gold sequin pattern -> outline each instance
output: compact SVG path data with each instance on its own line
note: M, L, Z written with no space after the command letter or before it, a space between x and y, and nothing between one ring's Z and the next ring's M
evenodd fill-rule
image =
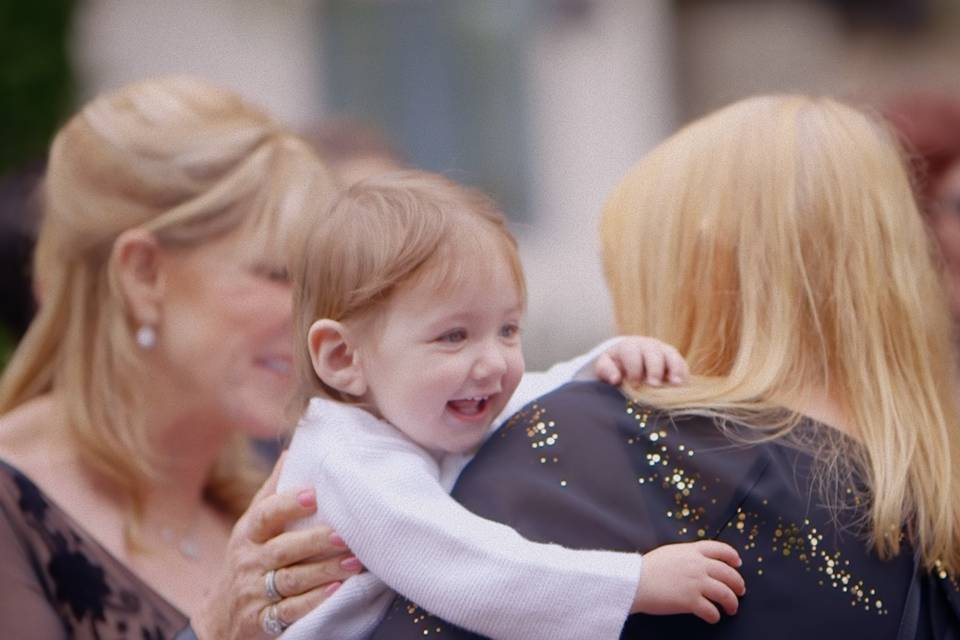
M878 590L856 577L850 563L838 550L824 548L822 533L806 519L801 523L786 522L781 519L769 524L759 514L738 508L734 517L725 526L736 539L727 541L739 548L744 564L743 570L745 577L748 568L761 578L765 571L764 558L773 555L793 559L816 578L818 585L849 597L850 605L883 616L889 613ZM677 433L650 426L650 410L628 400L625 411L636 423L636 431L627 436L626 443L632 446L643 445L647 451L643 466L647 471L639 475L637 486L654 488L671 493L673 505L662 515L678 526L676 535L685 540L704 538L711 534L700 524L705 521L709 509L718 503L699 472L690 470L686 465L696 453L689 445L678 442ZM719 486L719 477L713 481Z
M726 528L735 530L735 535L740 538L741 556L746 566L752 559L756 565L755 571L757 576L764 575L764 554L793 559L816 578L818 586L832 589L849 597L850 606L861 606L866 611L886 616L890 612L884 605L878 589L867 586L862 579L857 579L852 570L850 561L844 558L841 551L834 549L827 550L823 544L823 535L807 518L801 523L784 522L780 517L773 525L772 535L767 533L769 526L759 513L745 511L738 507L735 519L727 523Z
M636 422L636 431L627 436L626 444L634 446L645 443L649 450L645 455L646 466L650 471L637 477L638 485L657 484L664 490L672 492L674 506L666 511L666 517L678 523L677 534L683 537L694 531L697 538L706 538L707 532L703 527L697 526L706 514L706 507L693 505L690 500L695 492L706 493L707 487L699 473L690 473L681 465L685 458L694 457L695 451L684 444L678 444L674 449L669 446L670 433L666 429L648 430L649 412L630 402L625 410Z
M509 430L524 424L527 437L539 463L543 465L554 465L558 463L560 458L552 449L558 442L560 437L555 420L545 419L546 410L536 402L513 416L499 431L500 437L504 437ZM565 487L569 484L566 479L559 479L560 487Z
M938 578L950 582L954 590L960 591L960 583L958 583L957 576L951 575L944 566L942 560L939 559L934 562L934 574Z
M423 636L428 636L441 634L443 630L442 621L415 604L408 602L405 608L406 612L409 616L412 623L420 628Z

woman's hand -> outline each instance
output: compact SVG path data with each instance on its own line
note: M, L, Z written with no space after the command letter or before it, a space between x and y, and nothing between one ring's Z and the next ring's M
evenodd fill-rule
M312 489L275 495L278 476L283 460L281 456L269 478L260 489L247 510L234 527L227 545L225 564L218 578L191 620L191 625L199 640L219 640L269 638L264 626L264 619L273 614L282 625L290 625L328 598L346 578L359 572L363 568L336 533L323 527L299 531L283 532L287 524L316 512L315 494ZM272 569L276 572L273 580L279 600L267 593L267 575Z

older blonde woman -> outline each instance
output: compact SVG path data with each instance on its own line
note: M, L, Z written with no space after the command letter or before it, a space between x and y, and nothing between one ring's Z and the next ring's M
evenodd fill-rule
M291 294L283 268L287 236L299 218L315 216L335 190L325 169L304 144L235 95L190 78L168 78L131 85L91 102L62 128L52 144L43 192L44 216L35 256L35 274L42 299L38 314L0 381L0 636L8 638L171 637L191 619L201 638L258 637L302 616L359 567L331 531L282 533L285 524L315 509L312 492L273 496L274 479L250 502L266 475L250 454L248 437L276 437L287 423L283 414L290 383Z
M630 618L623 635L629 638L957 638L960 633L960 427L955 406L950 317L899 149L887 130L865 114L835 101L793 97L762 97L742 101L693 123L662 144L628 173L608 202L602 223L604 265L620 332L650 334L675 345L688 360L694 381L681 388L618 391L591 384L570 385L530 405L484 447L462 476L454 495L479 515L504 521L528 537L578 547L643 551L667 543L712 537L739 548L748 589L737 614L711 627L690 616ZM441 627L447 638L466 637L412 605L397 606L375 638L412 638ZM645 562L645 573L667 570Z

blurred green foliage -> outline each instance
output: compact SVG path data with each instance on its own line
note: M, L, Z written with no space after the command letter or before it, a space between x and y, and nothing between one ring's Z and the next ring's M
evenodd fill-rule
M68 48L69 35L76 0L0 0L0 141L0 175L18 167L24 162L43 154L51 136L70 109L73 87Z
M0 324L0 374L12 355L15 345L15 341L6 329Z

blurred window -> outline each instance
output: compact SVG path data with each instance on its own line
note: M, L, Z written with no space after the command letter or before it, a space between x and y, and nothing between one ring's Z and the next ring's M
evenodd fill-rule
M328 112L362 118L382 128L413 165L480 188L491 194L513 219L524 219L528 213L529 143L527 103L524 91L526 50L532 34L532 14L536 0L512 0L508 2L478 2L474 0L384 0L378 1L328 0L324 3L322 39Z

